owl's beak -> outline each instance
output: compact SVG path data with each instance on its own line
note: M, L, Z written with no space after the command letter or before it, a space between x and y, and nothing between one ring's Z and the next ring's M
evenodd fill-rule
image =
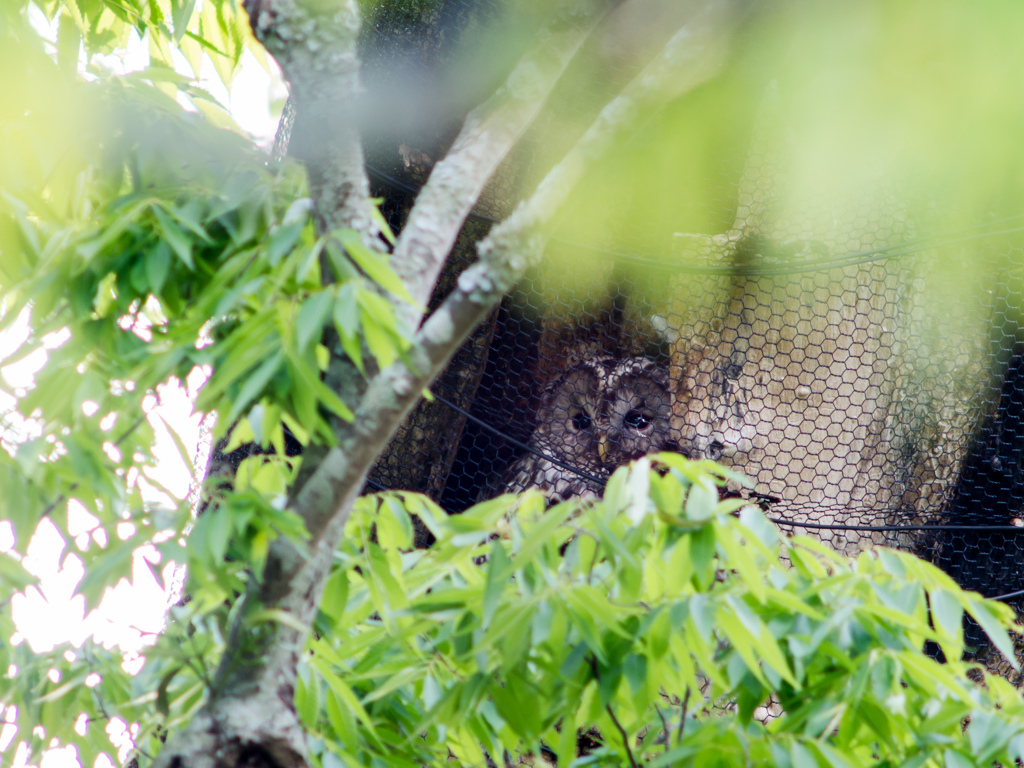
M598 440L598 444L597 447L600 460L604 464L606 460L607 446L607 439L606 435L601 435Z

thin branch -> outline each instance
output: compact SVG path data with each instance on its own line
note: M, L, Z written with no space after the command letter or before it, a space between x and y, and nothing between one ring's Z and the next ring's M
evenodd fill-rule
M670 728L665 717L660 708L655 704L655 708L660 720L661 720L663 727L664 749L667 755L670 751Z
M460 276L456 288L420 328L410 355L410 367L398 362L372 378L353 419L339 434L339 445L330 450L296 496L293 509L304 519L314 551L322 541L332 553L352 505L375 458L404 418L465 339L540 256L545 238L540 229L556 215L588 166L601 158L647 110L707 80L716 72L725 55L726 37L737 17L732 2L710 3L670 40L663 51L620 95L607 105L577 144L506 221L494 227L479 247L480 259ZM266 574L264 584L278 592L264 596L274 602L290 589L290 576L308 560L310 553L295 552L281 560L282 573Z
M620 733L630 764L631 768L639 768L629 744L629 739L628 734L615 715L610 704L606 704L605 709L616 728ZM596 657L590 654L587 658L594 680L600 685L601 679Z
M687 714L688 704L691 692L689 686L681 703L681 713L679 725L677 731L676 738L677 746L682 740Z
M466 218L479 198L489 178L535 117L576 52L611 5L611 0L589 0L581 7L577 4L563 4L563 8L539 34L533 46L521 59L504 84L493 96L469 114L459 135L445 158L435 165L398 239L392 260L395 269L416 303L399 308L400 315L410 327L419 319L420 309L428 300L449 252Z
M629 745L629 741L628 734L615 715L610 705L606 703L605 708L609 716L619 732L622 738L624 746L632 768L639 768L638 764Z

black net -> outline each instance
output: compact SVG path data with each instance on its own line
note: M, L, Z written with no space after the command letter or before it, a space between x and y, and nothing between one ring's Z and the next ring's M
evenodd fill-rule
M875 543L907 549L941 566L963 586L993 597L1024 589L1021 552L1024 491L1024 338L1015 310L1024 303L1024 272L1011 238L1023 222L1016 219L930 237L881 181L861 196L782 199L755 150L739 182L732 219L719 234L671 233L672 251L653 257L553 238L547 251L551 263L528 275L463 349L433 388L435 399L414 413L372 475L373 487L425 490L452 513L499 493L538 486L556 499L597 496L614 468L650 451L671 450L733 466L755 481L754 491L735 488L788 530L812 535L851 555ZM389 199L415 195L415 185L375 170L375 192ZM474 255L457 250L434 300L439 302ZM982 631L969 625L967 638L984 659L989 645ZM478 238L494 220L478 214L471 223ZM992 657L990 665L1008 674L1006 663ZM400 229L399 204L390 219Z

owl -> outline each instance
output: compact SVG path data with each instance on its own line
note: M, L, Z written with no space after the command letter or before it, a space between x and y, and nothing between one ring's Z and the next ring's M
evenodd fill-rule
M667 371L650 358L632 357L614 363L605 382L601 424L602 430L598 437L598 451L601 462L609 475L617 467L648 454L664 450L678 450L677 443L671 438L670 421L672 406L672 392Z
M600 495L607 477L607 472L600 458L599 441L606 431L604 422L605 388L615 361L607 358L580 361L544 388L536 420L537 425L530 439L527 451L506 470L497 485L497 493L520 492L529 488L538 488L548 493L553 500L564 500L578 496L589 497Z
M671 396L667 373L649 358L636 357L622 360L607 358L587 359L573 366L544 389L537 417L537 426L529 442L529 450L510 466L498 484L497 493L519 492L529 488L538 488L548 493L553 501L601 495L606 479L616 467L648 453L671 448L674 444L669 435Z

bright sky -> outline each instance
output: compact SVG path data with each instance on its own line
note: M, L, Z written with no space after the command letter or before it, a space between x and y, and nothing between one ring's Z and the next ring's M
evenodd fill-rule
M84 571L76 552L105 544L105 533L96 529L99 522L82 507L69 507L69 528L74 542L67 544L49 519L42 522L24 551L12 551L14 540L10 524L0 520L0 549L22 557L25 568L40 579L40 586L13 597L11 607L18 630L11 642L27 642L34 651L44 652L65 644L71 655L89 635L106 647L119 646L125 653L125 668L130 671L142 666L138 654L162 628L169 596L164 594L149 568L160 570L164 580L171 583L175 564L162 562L153 548L136 549L131 583L124 579L105 594L98 609L85 616L83 598L74 594ZM192 409L193 398L204 377L197 369L186 383L173 381L162 387L151 401L150 419L156 433L157 479L180 499L188 497L194 472L182 462L167 430L171 423L184 443L194 450L200 442L200 418ZM229 110L238 125L263 147L271 145L276 129L278 116L269 114L270 102L283 99L286 92L276 67L269 74L248 51L229 93L219 81L209 60L205 58L199 84ZM0 375L4 387L18 393L31 387L34 375L46 362L45 350L4 366L28 336L27 315L0 337ZM95 57L92 63L116 74L144 68L148 62L148 45L134 37L124 56ZM79 765L74 747L47 751L40 768L71 768ZM116 719L106 728L123 761L130 745L128 725ZM54 41L57 31L34 6L30 6L30 21L43 36ZM15 735L13 727L0 728L0 750L7 747ZM165 498L153 486L141 483L146 497L153 504ZM14 400L0 391L0 416L14 407ZM18 420L10 425L23 434L32 432L33 424ZM25 754L17 753L11 764L17 768L26 764ZM178 64L179 72L192 76L183 56ZM65 340L59 337L47 340L51 349ZM109 762L97 761L96 768L110 766ZM126 538L131 530L123 528L118 532Z

